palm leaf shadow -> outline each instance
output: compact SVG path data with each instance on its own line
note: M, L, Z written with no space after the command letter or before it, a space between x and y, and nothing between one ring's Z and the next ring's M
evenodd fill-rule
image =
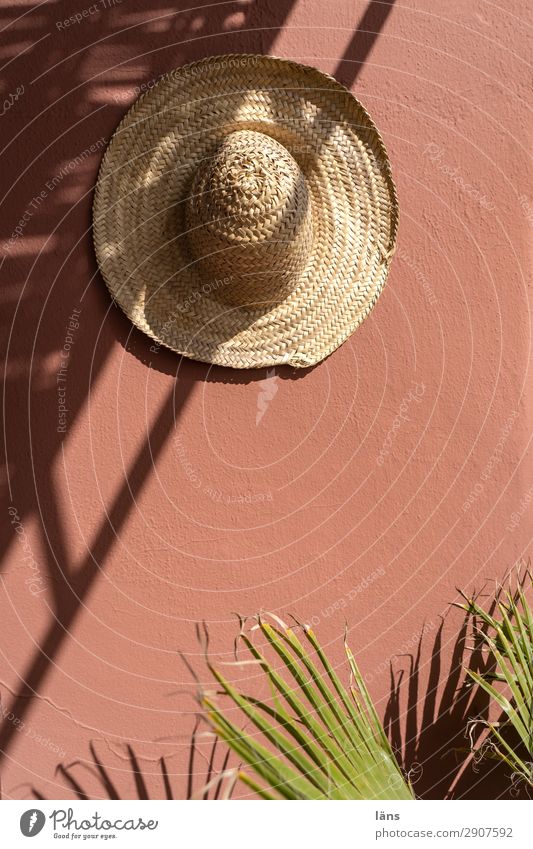
M197 799L208 800L218 800L222 796L227 799L231 798L235 784L233 771L228 775L228 764L231 753L229 749L225 750L220 768L216 769L215 764L219 740L214 736L207 758L207 765L205 776L196 771L195 765L201 752L198 742L198 732L202 718L198 717L196 721L191 740L190 753L188 765L187 800ZM199 788L194 790L196 782ZM211 739L213 736L210 732L208 735Z
M227 784L225 794L222 793L229 757L229 751L224 755L220 769L216 768L217 740L212 743L206 759L205 775L200 769L196 770L196 764L204 756L200 749L198 738L198 730L199 720L197 720L191 739L185 796L175 794L164 755L159 758L157 775L159 779L157 789L150 796L148 779L144 774L134 749L128 744L126 748L130 770L136 794L133 798L141 800L156 799L172 800L181 798L190 799L215 800L221 797L230 798L233 791L232 783ZM102 795L97 797L115 801L131 798L131 794L127 792L122 793L111 776L111 769L105 766L92 740L89 744L91 761L76 760L68 764L58 764L54 774L60 777L67 789L77 800L86 801L96 798L90 794L83 772L89 772L93 780L97 780L102 790ZM31 786L30 791L33 798L43 800L47 798L35 786ZM154 773L150 773L153 782ZM127 788L131 788L130 780Z
M444 618L440 624L432 644L429 661L422 665L424 636L420 638L415 655L409 655L408 669L396 671L390 662L390 691L383 724L403 769L409 775L418 797L439 799L498 798L510 794L513 786L502 766L483 763L471 751L482 743L484 732L479 720L489 716L490 697L468 677L467 668L484 675L494 671L494 660L484 652L483 628L475 627L471 615L465 612L454 646L447 673L442 670L442 658ZM421 684L422 671L429 662L426 687ZM492 611L498 602L496 597L491 604Z

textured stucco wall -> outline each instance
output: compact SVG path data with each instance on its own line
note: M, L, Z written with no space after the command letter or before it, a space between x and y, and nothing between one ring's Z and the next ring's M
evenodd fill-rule
M5 796L72 796L71 774L91 796L106 796L102 784L81 764L64 773L55 767L90 760L90 743L109 769L120 795L136 796L127 744L131 745L152 795L164 794L158 759L164 755L175 797L184 797L195 706L191 678L176 654L180 649L203 676L194 622L208 621L215 653L231 651L235 612L250 613L262 608L312 621L335 660L341 661L344 624L383 715L390 690L389 659L406 670L424 628L419 684L410 695L426 713L415 758L424 762L419 791L441 796L455 777L454 755L442 761L439 747L461 729L461 717L444 707L434 723L452 657L461 617L449 608L459 586L468 590L498 576L529 551L532 510L529 290L533 204L527 150L532 133L525 101L530 85L526 3L508 0L503 11L486 2L407 0L393 4L347 0L288 0L202 4L160 2L49 3L33 8L22 0L3 6L1 154L2 335L4 340L6 440L1 605L2 791ZM112 305L96 269L89 232L92 191L103 145L141 87L183 62L222 52L265 52L315 64L352 88L378 124L391 156L402 211L398 251L386 289L368 320L336 354L308 373L247 374L214 368L149 351L150 343ZM66 433L58 433L57 377L69 319L74 314L67 373ZM458 791L478 795L500 791L469 773ZM444 616L439 669L429 661ZM59 24L77 9L93 9L69 27ZM439 681L437 705L424 698L431 667L430 692ZM408 702L405 678L400 693L402 714ZM266 393L270 399L258 424L257 414Z

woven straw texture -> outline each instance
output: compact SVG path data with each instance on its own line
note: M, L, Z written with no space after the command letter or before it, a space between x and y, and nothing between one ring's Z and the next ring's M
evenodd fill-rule
M370 312L385 282L396 239L398 208L389 161L380 135L362 105L339 82L317 70L290 61L264 56L215 56L169 73L133 105L113 135L101 165L95 194L93 232L98 264L112 295L134 324L162 345L193 359L239 368L270 367L284 363L303 368L318 363L341 345Z

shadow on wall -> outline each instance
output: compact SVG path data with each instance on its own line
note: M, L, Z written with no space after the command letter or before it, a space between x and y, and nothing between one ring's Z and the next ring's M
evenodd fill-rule
M409 775L418 799L490 799L527 797L526 789L516 787L501 762L485 759L478 762L478 757L471 754L471 747L478 748L484 737L484 732L474 720L489 719L490 697L468 677L466 668L484 675L494 671L494 660L487 657L481 634L470 627L471 617L466 613L453 648L448 673L443 675L441 656L444 620L439 627L432 645L426 686L423 691L421 684L421 663L423 636L419 642L415 656L409 655L407 674L402 670L395 672L392 662L390 669L390 692L384 719L384 726L402 769ZM492 614L497 604L493 602L490 609Z
M133 798L143 800L152 799L227 800L232 797L235 784L233 771L226 772L230 755L229 751L222 755L219 751L218 741L211 734L207 742L199 737L197 721L192 735L189 754L185 796L182 792L183 776L176 776L170 771L167 761L163 756L158 759L155 766L143 769L140 765L140 760L130 745L126 745L125 756L126 767L122 765L119 769L104 765L103 759L98 755L94 741L89 744L91 760L78 760L67 765L59 764L55 771L65 788L62 797L82 800L99 799L119 800ZM29 787L30 798L45 799L36 786ZM131 787L135 787L135 796L132 796ZM172 787L175 782L179 788Z
M407 677L404 670L395 671L392 661L390 668L390 691L383 724L404 774L409 777L418 799L475 799L528 798L527 787L516 784L503 763L471 754L473 747L477 752L487 736L481 721L489 719L490 697L467 675L467 669L485 676L494 673L494 658L487 650L484 635L488 634L486 626L472 626L471 614L466 613L454 643L448 671L443 673L441 660L444 620L440 624L432 644L428 661L423 661L423 636L419 641L415 655L397 655L408 658ZM105 766L92 741L89 746L92 759L57 765L56 774L65 788L60 797L84 799L148 798L221 800L232 798L237 780L234 759L227 747L219 742L200 713L197 718L191 738L186 774L169 771L168 758L162 756L143 769L131 745L127 745L119 767ZM45 798L35 785L28 787L32 798ZM193 668L185 661L197 687L199 681ZM497 607L494 600L489 608L491 615ZM125 784L129 787L122 795L120 787ZM422 676L427 682L421 686ZM131 796L133 785L136 795Z
M295 1L224 3L177 12L175 3L160 3L147 14L144 4L134 1L64 26L73 9L65 0L23 11L17 5L3 6L1 61L5 62L2 97L19 91L16 106L2 116L6 144L2 173L4 204L11 212L1 224L2 268L9 282L2 287L5 364L4 407L9 412L4 433L6 485L2 495L4 511L14 509L20 526L36 517L46 558L46 580L51 616L38 650L19 673L22 684L7 709L23 720L96 580L177 421L194 383L201 378L233 380L232 371L180 360L163 349L158 356L158 369L179 377L162 403L156 421L103 516L85 558L76 564L69 561L66 531L51 475L62 446L94 387L117 340L148 364L150 344L111 303L96 268L90 233L92 192L103 148L129 105L165 71L210 54L238 52L268 53ZM371 1L335 74L346 85L352 85L394 4ZM76 354L68 362L68 429L58 433L57 367L71 315L75 315ZM0 767L13 742L14 725L5 721L0 732ZM12 527L6 526L2 541L3 563L16 538ZM94 756L94 766L108 791L112 788ZM73 770L61 767L64 779Z

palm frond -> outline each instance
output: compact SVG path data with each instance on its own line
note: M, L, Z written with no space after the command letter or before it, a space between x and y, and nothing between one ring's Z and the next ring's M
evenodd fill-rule
M220 705L218 697L201 693L200 700L211 728L238 757L242 765L252 771L253 777L241 768L239 779L263 799L372 799L414 799L412 790L402 773L350 649L345 646L352 686L346 689L310 628L302 626L303 639L299 639L294 630L276 619L274 626L259 615L256 627L263 637L264 651L257 647L250 635L241 629L240 638L251 658L268 680L273 698L268 703L238 690L206 656L208 668L221 689L220 695L227 696L247 726L232 720Z
M492 756L506 763L512 770L514 780L520 779L533 788L533 612L524 592L524 580L519 578L514 590L510 581L506 589L499 592L491 610L487 611L476 599L463 596L466 604L460 605L474 617L475 626L491 656L493 671L483 674L468 670L470 677L494 702L501 710L502 716L499 722L481 721L490 732L484 749Z

